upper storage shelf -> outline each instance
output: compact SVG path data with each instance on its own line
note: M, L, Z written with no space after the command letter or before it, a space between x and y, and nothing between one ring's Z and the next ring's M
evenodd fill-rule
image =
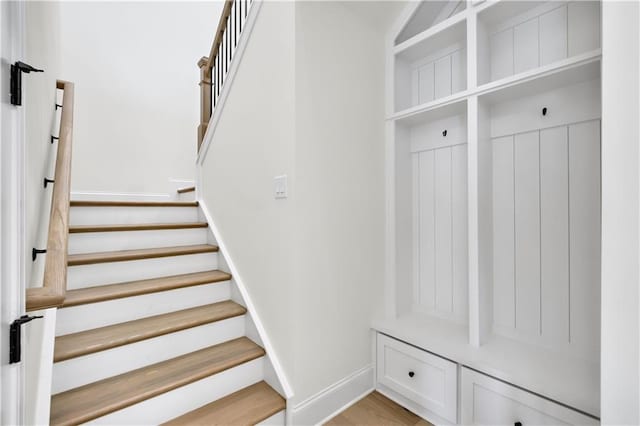
M395 40L396 45L404 42L416 35L432 27L464 10L467 3L463 0L455 1L427 1L418 4L414 10L411 17L405 26L398 35Z
M547 1L503 1L489 5L479 13L477 38L478 56L478 84L484 84L538 68L600 48L600 3L596 1L575 1L569 2Z
M401 111L419 105L427 104L441 98L445 98L466 89L467 54L466 49L466 21L463 17L453 23L449 22L445 25L440 25L432 28L395 47L395 112Z

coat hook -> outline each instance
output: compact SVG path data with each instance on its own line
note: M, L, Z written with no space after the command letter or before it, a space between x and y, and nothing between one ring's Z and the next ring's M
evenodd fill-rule
M547 107L543 107L542 112L543 116L546 116L547 112Z
M444 130L442 133L443 137L446 137L447 135L447 130Z
M53 183L56 181L52 179L49 179L45 177L44 180L44 188L46 188L48 184L49 183Z
M52 135L51 138L51 144L53 144L55 140L59 140L59 137L56 137Z

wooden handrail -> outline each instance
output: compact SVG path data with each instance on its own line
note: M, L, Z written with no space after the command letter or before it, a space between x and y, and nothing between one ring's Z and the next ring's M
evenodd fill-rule
M44 273L43 287L26 289L26 309L29 311L61 306L65 298L67 282L67 268L69 221L71 168L74 105L74 83L59 80L55 83L57 88L63 90L62 109L55 170L54 184L51 207L47 243L47 250Z
M218 51L219 46L221 45L226 27L227 21L230 15L233 4L233 0L225 0L225 2L221 17L218 24L216 35L213 42L207 61L207 67L210 71L213 68Z
M218 97L230 65L231 60L247 18L248 12L253 0L225 0L222 12L211 48L208 56L202 58L197 62L200 69L201 107L200 121L198 129L197 147L199 151Z

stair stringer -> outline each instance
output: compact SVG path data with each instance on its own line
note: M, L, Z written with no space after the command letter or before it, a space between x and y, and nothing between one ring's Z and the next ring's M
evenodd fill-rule
M232 89L235 77L245 51L251 37L252 32L259 15L260 9L264 0L252 0L247 17L236 47L235 48L233 59L230 63L225 79L218 97L200 147L197 153L196 164L196 200L201 200L200 187L201 178L200 176L202 165L205 160L219 121L222 115L228 97Z
M228 273L232 275L231 284L231 300L247 308L246 319L246 336L257 344L263 347L266 352L264 366L264 381L287 400L293 397L294 393L263 325L258 315L253 302L238 270L228 254L224 240L214 222L204 200L198 199L201 213L208 224L209 242L218 246L218 269Z

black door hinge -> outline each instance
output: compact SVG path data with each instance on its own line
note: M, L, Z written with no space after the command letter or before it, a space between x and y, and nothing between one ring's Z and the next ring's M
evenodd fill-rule
M11 65L10 80L10 90L11 104L19 106L22 105L22 73L41 72L45 70L38 69L28 64L18 61Z
M20 326L33 320L38 318L42 318L42 316L32 316L24 315L12 322L10 328L10 352L9 363L17 363L21 361L21 331Z

